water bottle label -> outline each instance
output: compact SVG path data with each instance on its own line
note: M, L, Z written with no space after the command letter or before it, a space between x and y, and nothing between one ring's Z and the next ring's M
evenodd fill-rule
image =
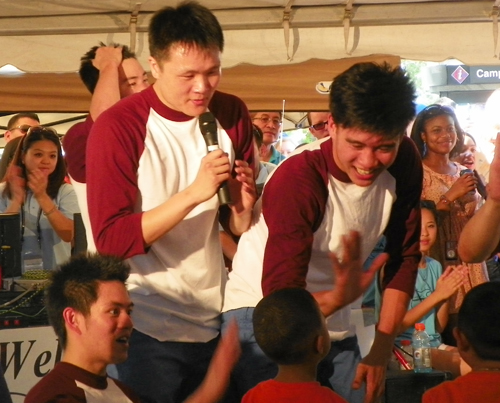
M414 360L419 361L422 359L422 349L420 348L414 350Z

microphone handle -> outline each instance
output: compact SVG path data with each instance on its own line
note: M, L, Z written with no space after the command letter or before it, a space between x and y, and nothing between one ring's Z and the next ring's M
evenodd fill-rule
M218 195L219 203L220 205L224 205L231 204L232 202L230 194L229 187L226 180L220 186L217 193ZM219 149L219 148L218 144L215 144L207 146L207 151L210 152Z
M220 186L218 190L218 197L220 205L224 205L231 204L232 202L230 194L229 187L227 181L224 181Z

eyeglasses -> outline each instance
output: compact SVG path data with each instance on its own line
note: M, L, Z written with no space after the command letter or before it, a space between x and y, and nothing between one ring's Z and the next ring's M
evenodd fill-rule
M261 121L265 125L271 122L272 120L273 125L277 126L281 126L281 122L280 120L276 118L272 119L271 118L267 116L262 116L264 117L254 117L253 120L257 119Z
M10 129L7 129L10 131L19 130L25 134L26 134L31 127L32 126L28 125L24 124L26 125L20 125Z
M324 129L328 122L326 121L324 121L310 126L309 129L317 131L322 130Z

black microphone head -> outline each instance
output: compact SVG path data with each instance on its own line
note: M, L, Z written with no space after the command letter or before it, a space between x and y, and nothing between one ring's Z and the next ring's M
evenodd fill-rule
M218 145L217 126L215 118L213 114L209 111L204 113L199 116L199 124L200 130L206 142L207 146Z

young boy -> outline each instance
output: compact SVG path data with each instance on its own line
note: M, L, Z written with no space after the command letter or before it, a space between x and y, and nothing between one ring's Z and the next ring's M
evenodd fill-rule
M330 342L324 316L321 312L317 303L310 293L304 289L298 288L280 289L262 299L256 306L253 316L253 324L256 341L266 355L278 364L278 374L274 379L263 381L245 394L241 403L264 402L301 402L342 403L346 401L328 388L322 386L316 380L317 365L326 356L330 349Z
M457 341L457 346L461 357L472 368L472 372L460 377L453 381L446 382L426 392L423 397L423 403L450 403L473 402L489 403L498 402L500 398L500 320L500 282L488 282L471 289L466 295L458 315L458 324L454 331L454 335Z

